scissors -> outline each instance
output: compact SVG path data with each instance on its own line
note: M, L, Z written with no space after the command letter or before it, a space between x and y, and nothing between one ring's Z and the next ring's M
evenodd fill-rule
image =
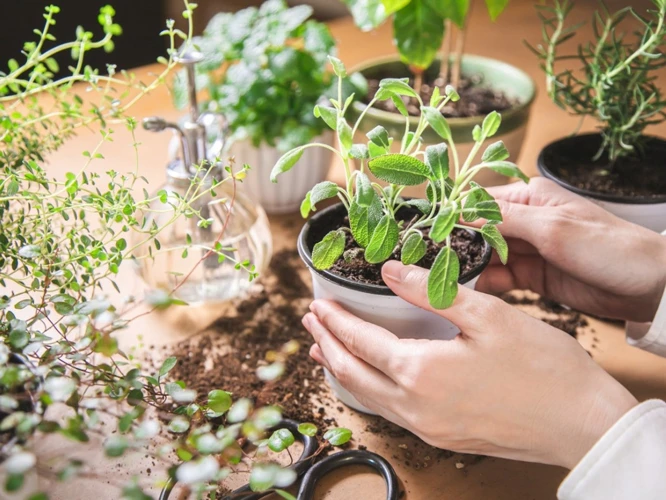
M303 445L303 450L298 460L289 467L297 474L297 480L302 480L296 497L297 500L312 500L317 484L324 476L337 469L354 465L363 465L371 467L385 479L387 490L387 500L399 500L399 491L398 478L393 468L388 461L379 455L365 450L347 450L329 456L317 462L317 457L315 453L318 448L318 443L315 438L303 435L298 431L298 422L284 418L274 429L288 429ZM260 492L253 492L248 483L222 498L225 500L258 500L272 493L272 491ZM159 500L168 500L171 493L176 484L175 479L170 478L159 496Z

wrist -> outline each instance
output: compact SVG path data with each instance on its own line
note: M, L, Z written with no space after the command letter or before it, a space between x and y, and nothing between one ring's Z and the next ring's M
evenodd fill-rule
M662 302L663 297L666 292L666 237L661 235L656 235L655 243L656 251L656 257L654 267L653 291L648 300L648 321L651 321L655 317Z

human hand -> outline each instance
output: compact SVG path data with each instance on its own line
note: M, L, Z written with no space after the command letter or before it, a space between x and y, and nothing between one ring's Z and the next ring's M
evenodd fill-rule
M391 261L383 266L384 280L398 296L444 317L458 326L463 332L452 341L399 339L387 330L358 319L333 302L316 300L302 322L316 341L310 352L313 358L328 369L361 404L414 433L431 445L456 451L573 467L608 429L638 402L629 392L595 363L576 341L563 332L532 318L494 297L462 287L453 306L445 310L431 309L426 294L427 270Z
M666 285L666 238L646 229L614 216L592 202L570 192L543 178L533 178L529 184L518 183L487 189L498 201L505 220L498 227L509 244L509 258L506 267L495 256L488 267L479 278L476 289L491 293L499 293L513 289L530 289L539 294L582 311L607 317L640 322L651 321L654 317Z

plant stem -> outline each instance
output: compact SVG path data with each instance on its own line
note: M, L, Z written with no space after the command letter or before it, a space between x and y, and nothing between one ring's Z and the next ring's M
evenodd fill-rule
M439 77L442 81L445 84L449 82L450 74L451 50L453 34L452 23L449 19L444 20L445 32L444 38L440 53L440 68Z

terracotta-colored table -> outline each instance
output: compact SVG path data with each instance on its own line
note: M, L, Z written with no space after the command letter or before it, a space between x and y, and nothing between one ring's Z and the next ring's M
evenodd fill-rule
M340 424L349 426L363 444L390 459L402 481L408 500L453 499L535 499L554 498L557 486L567 472L559 468L489 458L461 469L456 467L457 458L436 462L426 469L416 470L403 464L405 445L410 446L409 442L366 432L364 417L351 412L336 416ZM491 24L482 8L477 8L471 20L467 47L469 52L499 58L524 70L536 78L540 91L534 109L523 152L519 162L525 172L535 175L535 161L540 148L548 142L575 130L578 121L552 106L543 90L543 79L535 60L522 44L524 38L534 42L539 40L540 28L531 3L518 0L512 4L497 24ZM627 346L620 327L592 320L590 325L597 333L582 335L581 343L590 344L596 336L595 359L641 399L654 397L666 398L666 361ZM58 438L49 438L37 447L42 460L62 454L66 448L94 468L96 478L82 478L49 486L51 498L72 500L92 498L103 500L120 499L120 492L114 484L147 466L142 454L124 458L119 462L105 460L97 449L77 446ZM178 317L154 315L141 318L122 334L121 343L126 346L136 344L137 335L143 335L145 345L172 343L187 337L211 320L218 311L180 312ZM331 25L339 44L339 55L348 66L374 56L389 54L392 50L389 25L372 34L361 34L349 19ZM319 490L318 498L335 499L384 499L384 491L381 480L370 473L351 476L347 470L331 476ZM139 130L141 172L155 189L163 180L169 134L156 135ZM50 172L58 177L83 165L82 151L94 148L99 135L84 131L50 158ZM95 165L100 171L112 168L121 172L133 169L134 159L130 136L122 127L118 127L114 143L103 150L106 160ZM137 118L157 114L173 119L178 116L165 89L161 89L140 102L132 111ZM273 218L275 250L296 245L294 231L285 229L286 218ZM123 269L118 282L127 294L141 286L129 269ZM577 15L588 20L592 7L581 5ZM666 125L652 132L666 136ZM149 67L138 70L143 76L155 68ZM153 469L152 480L164 475ZM589 31L582 29L582 36L589 36ZM586 128L593 128L593 123L585 123ZM157 487L150 489L156 495Z

